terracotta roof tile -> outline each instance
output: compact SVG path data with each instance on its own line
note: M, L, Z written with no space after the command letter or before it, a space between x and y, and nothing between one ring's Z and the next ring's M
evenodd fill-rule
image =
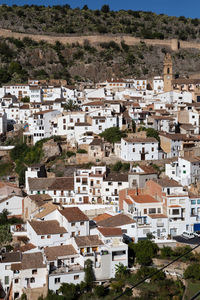
M22 270L29 269L45 268L46 266L43 262L43 257L41 252L35 252L31 253L27 253L22 255L22 259L21 268Z
M103 227L116 227L123 226L123 225L135 223L135 221L126 215L122 214L118 214L118 215L113 216L97 223L98 226Z
M101 245L105 245L104 244L99 238L98 235L91 235L89 236L79 236L75 237L75 241L78 247L83 247L88 246L93 247Z
M148 216L153 219L162 218L168 218L167 215L161 214L152 214L148 215Z
M51 247L46 247L44 250L45 255L48 261L50 261L58 259L58 258L67 256L76 255L77 253L73 246L71 245L63 245L59 246Z
M60 226L59 222L55 220L47 221L35 221L31 220L33 221L29 221L29 223L35 232L39 235L56 234L68 233L67 232L67 230L63 227Z
M109 227L98 227L98 229L103 236L107 237L118 236L122 236L123 234L121 228Z
M137 203L158 203L160 202L156 200L156 199L149 195L134 195L136 196L132 196L132 199Z
M68 221L69 222L87 221L89 221L88 217L77 207L68 207L66 208L65 208L61 210L60 211L60 212Z
M99 222L103 220L105 220L110 217L112 216L112 215L105 213L100 215L99 215L96 217L92 219L96 222Z

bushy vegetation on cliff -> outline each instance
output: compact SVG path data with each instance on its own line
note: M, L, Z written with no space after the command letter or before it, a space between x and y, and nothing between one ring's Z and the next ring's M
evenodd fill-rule
M105 34L109 33L114 34L127 34L143 38L159 39L170 38L177 38L183 40L187 40L200 39L200 19L195 19L185 18L184 16L178 17L173 17L162 14L158 15L152 12L148 12L128 10L111 11L108 5L103 5L100 10L89 10L86 4L81 8L71 9L69 5L67 4L63 6L54 6L50 7L31 5L18 6L16 5L10 6L4 5L0 6L0 27L20 32L54 34L52 33L65 34Z

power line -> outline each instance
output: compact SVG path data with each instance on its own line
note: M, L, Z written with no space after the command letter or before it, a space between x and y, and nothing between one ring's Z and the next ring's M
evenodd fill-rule
M140 285L148 279L149 279L163 270L172 264L177 261L181 258L188 254L200 246L200 242L199 244L189 250L172 261L163 267L157 270L153 273L152 274L147 276L143 279L141 280L131 287L127 289L122 293L116 297L112 299L115 300L116 300L122 297L122 296L135 288ZM197 293L194 297L197 295L198 297ZM194 298L190 299L192 300ZM200 295L200 290L199 293Z
M195 299L200 295L200 291L199 291L193 296L192 297L190 300L194 300Z

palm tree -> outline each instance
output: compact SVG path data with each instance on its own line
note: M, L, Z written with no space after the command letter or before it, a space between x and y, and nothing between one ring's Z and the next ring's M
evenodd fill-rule
M70 101L69 99L65 105L64 103L64 110L69 111L75 111L80 110L80 106L74 103L74 101L70 99Z
M121 279L127 276L130 272L128 268L127 267L127 266L122 265L124 264L119 263L119 264L115 266L116 270L116 278Z

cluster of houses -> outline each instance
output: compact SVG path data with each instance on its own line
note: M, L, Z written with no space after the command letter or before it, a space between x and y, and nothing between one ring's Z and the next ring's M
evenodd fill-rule
M167 54L164 61L163 77L156 77L151 80L141 79L114 79L91 86L69 86L63 81L49 82L30 80L27 85L7 85L0 88L0 133L5 135L9 124L13 125L14 130L23 129L24 140L32 145L45 138L59 136L71 146L86 150L79 156L81 163L92 162L89 168L78 165L69 168L69 175L64 177L48 177L45 166L40 164L28 166L25 175L25 185L23 189L12 183L0 181L0 212L7 208L10 217L14 216L23 220L22 224L12 225L10 229L13 237L13 250L9 253L2 247L0 258L0 282L5 293L15 300L25 293L30 298L36 299L41 295L45 296L49 289L57 293L62 283L79 283L84 280L84 266L88 259L92 260L96 283L101 284L115 276L116 266L120 264L128 267L128 252L127 239L135 243L152 235L156 243L173 243L173 238L186 232L200 231L200 195L197 188L200 177L200 101L200 79L173 79L171 56ZM102 132L111 127L116 127L127 132L127 136L112 145L99 136ZM104 157L114 158L130 165L129 171L114 172L104 161ZM165 167L161 177L155 164L166 159ZM154 129L158 135L153 137L147 134L148 129ZM137 130L141 127L145 127L145 131Z

